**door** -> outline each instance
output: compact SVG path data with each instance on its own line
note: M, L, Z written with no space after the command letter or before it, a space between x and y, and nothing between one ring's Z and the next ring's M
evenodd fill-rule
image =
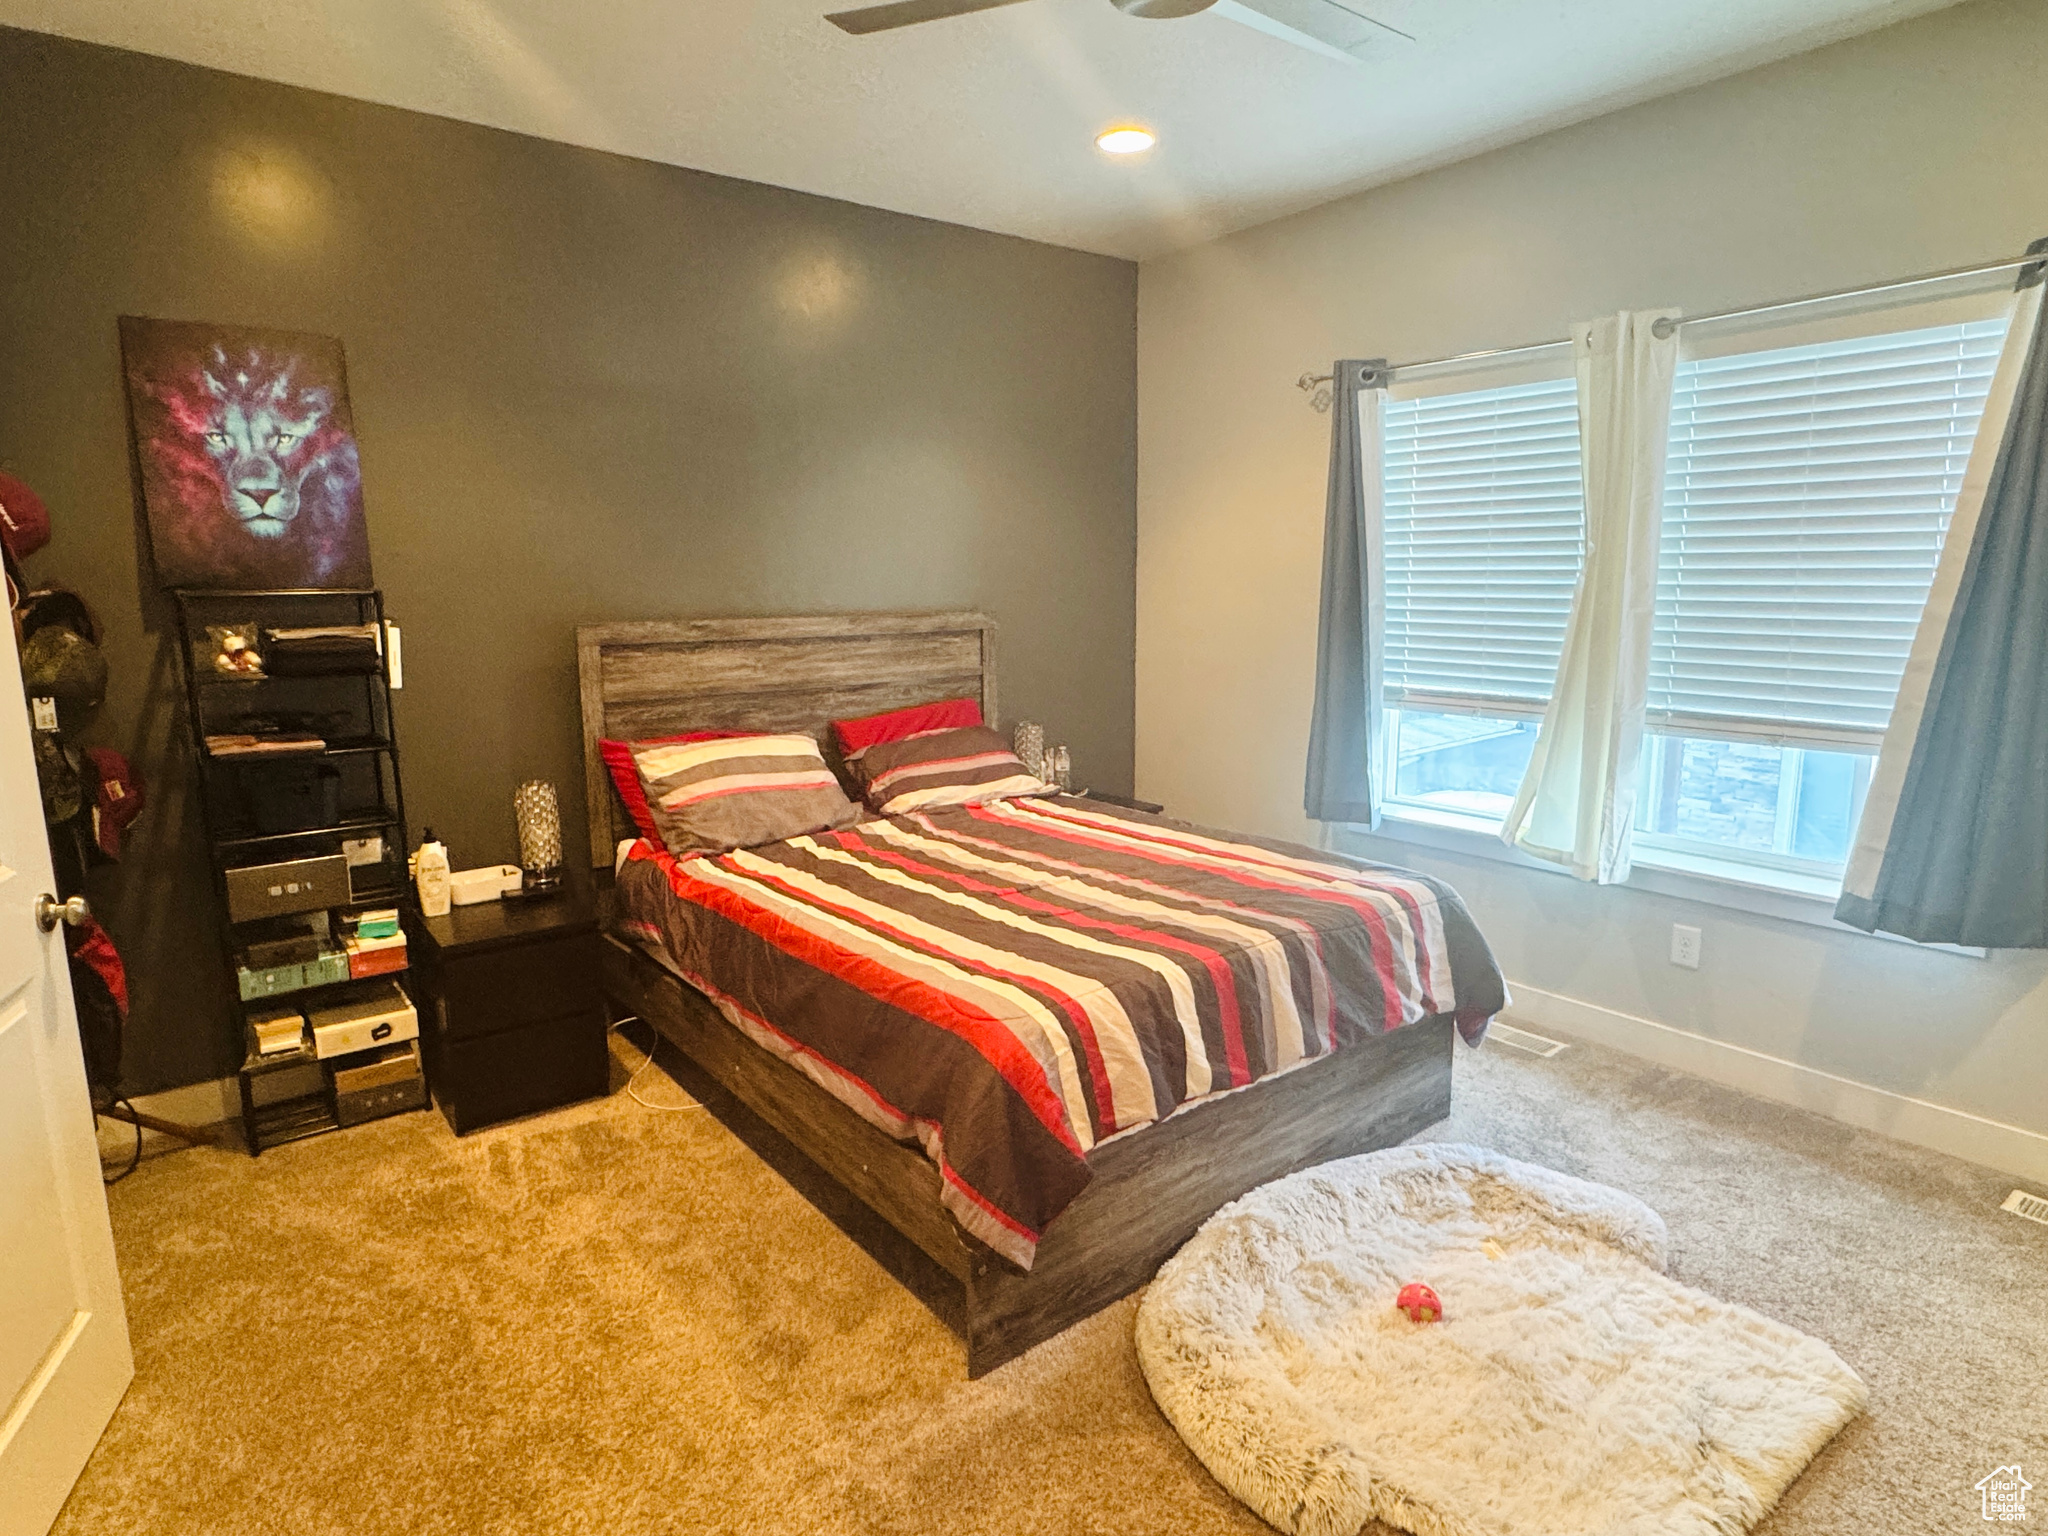
M52 869L43 822L12 625L0 624L0 918L0 1406L0 1536L44 1536L134 1375L62 931L43 932L37 919L37 897L53 889Z

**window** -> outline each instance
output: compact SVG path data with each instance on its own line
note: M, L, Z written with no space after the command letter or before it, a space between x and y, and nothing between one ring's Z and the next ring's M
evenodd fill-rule
M1976 435L2007 326L1992 297L1701 342L1676 370L1634 852L1639 863L1700 867L1816 892L1839 880ZM1549 362L1517 377L1399 379L1384 404L1382 554L1388 805L1394 814L1497 828L1520 786L1554 679L1581 560L1583 510L1575 383Z
M1649 689L1649 729L1636 821L1638 857L1693 853L1811 874L1839 875L1928 592L2002 344L2005 322L1997 318L1681 361L1674 391Z
M1519 785L1553 683L1578 572L1583 515L1575 385L1570 377L1392 399L1384 403L1383 562L1385 626L1381 651L1391 756L1390 799L1399 805L1501 821Z

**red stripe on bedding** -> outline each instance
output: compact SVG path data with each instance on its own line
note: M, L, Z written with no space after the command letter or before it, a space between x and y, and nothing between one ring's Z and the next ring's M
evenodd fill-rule
M987 1060L1028 1106L1035 1117L1077 1157L1084 1155L1067 1121L1066 1108L1037 1061L1019 1039L995 1016L892 969L879 961L853 953L785 919L766 913L732 892L689 874L688 861L673 861L666 871L672 891L680 898L714 912L787 953L889 1005L901 1008L965 1041ZM724 871L733 878L774 886L793 898L807 903L811 900L759 875Z
M1072 1024L1082 1046L1082 1056L1096 1090L1098 1135L1112 1134L1119 1127L1109 1077L1092 1021L1078 1000L1052 983L944 948L938 941L919 937L865 913L850 910L817 895L777 885L795 899L826 906L849 921L889 937L920 952L992 978L1007 982L1048 999ZM849 847L842 833L837 840L841 850L856 858L863 854L883 855L869 846ZM745 878L760 878L750 872Z
M1221 952L1172 935L1088 915L1054 903L1013 892L1005 895L1001 889L963 874L945 871L917 862L905 854L870 846L871 855L911 871L952 881L977 893L1001 898L1016 907L1042 915L1055 916L1077 928L1098 930L1127 940L1148 942L1195 958L1209 974L1217 992L1219 1024L1223 1034L1231 1087L1251 1081L1235 976ZM1091 1069L1102 1072L1101 1089L1106 1097L1109 1084L1091 1031L1089 1038Z
M1244 886L1336 902L1353 910L1363 921L1386 1006L1382 1009L1383 1026L1390 1030L1406 1022L1394 965L1393 946L1384 915L1367 899L1333 890L1307 889L1261 878L1247 871L1218 870L1215 865L1231 862L1228 857L1197 849L1187 849L1199 858L1176 859L1166 854L1131 850L1105 840L1096 828L1061 817L1034 815L1017 802L1003 802L998 807L976 806L968 814L991 823L1030 826L1030 822L1011 821L1007 813L1014 809L1055 825L1036 828L1046 836L1110 852L1122 852L1170 867L1203 870ZM1171 840L1150 838L1149 827L1134 835L1140 843L1167 843Z
M934 1151L933 1158L943 1178L993 1220L1022 1238L1035 1249L1041 1233L1000 1209L961 1175L945 1154L942 1128L928 1119L906 1113L875 1090L871 1084L790 1035L699 976L678 965L674 967L682 979L765 1034L772 1036L782 1047L821 1068L870 1101L884 1117L903 1129L892 1134L912 1134ZM658 928L650 931L656 944L661 942Z
M1146 841L1181 848L1199 857L1240 861L1313 881L1330 892L1346 897L1356 890L1357 882L1343 877L1361 872L1322 866L1303 867L1303 862L1246 844L1231 844L1228 854L1174 837L1167 830L1140 823L1123 823L1119 817L1119 830ZM1434 966L1428 963L1423 935L1425 923L1419 901L1408 891L1392 884L1372 883L1369 887L1402 906L1416 935L1418 983L1421 989L1420 1005L1425 1015L1440 1011L1429 978ZM1043 802L1033 811L1075 825L1094 828L1099 824L1078 815L1068 816L1055 802Z
M1132 875L1117 874L1096 867L1013 846L994 839L972 837L963 832L937 826L928 815L913 818L927 836L975 849L981 849L1008 862L1021 862L1118 887L1127 886L1165 903L1171 911L1173 901L1188 902L1197 910L1240 921L1263 933L1262 922L1283 923L1307 949L1320 973L1323 998L1323 1037L1319 1054L1336 1048L1334 987L1329 978L1320 932L1310 924L1220 897L1198 896L1164 883Z

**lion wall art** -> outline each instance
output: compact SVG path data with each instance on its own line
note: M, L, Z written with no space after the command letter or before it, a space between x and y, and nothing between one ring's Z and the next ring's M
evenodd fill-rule
M371 574L358 460L341 343L334 338L263 329L124 317L119 320L128 398L154 564L164 587L243 589L370 586Z

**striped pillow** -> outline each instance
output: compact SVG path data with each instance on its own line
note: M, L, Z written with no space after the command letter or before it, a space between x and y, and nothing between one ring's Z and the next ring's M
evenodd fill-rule
M652 816L634 759L634 743L600 737L597 744L601 757L622 804L641 836L660 842L662 835ZM672 736L649 739L643 746L660 745L735 737L748 733L729 731L699 731Z
M1053 787L1029 774L1001 734L985 725L959 729L929 731L904 739L870 745L850 766L860 780L868 805L883 814L895 815L917 810L1049 791Z
M737 736L690 742L635 742L631 750L651 817L664 845L678 858L761 844L850 824L860 811L846 796L811 736L793 734Z

